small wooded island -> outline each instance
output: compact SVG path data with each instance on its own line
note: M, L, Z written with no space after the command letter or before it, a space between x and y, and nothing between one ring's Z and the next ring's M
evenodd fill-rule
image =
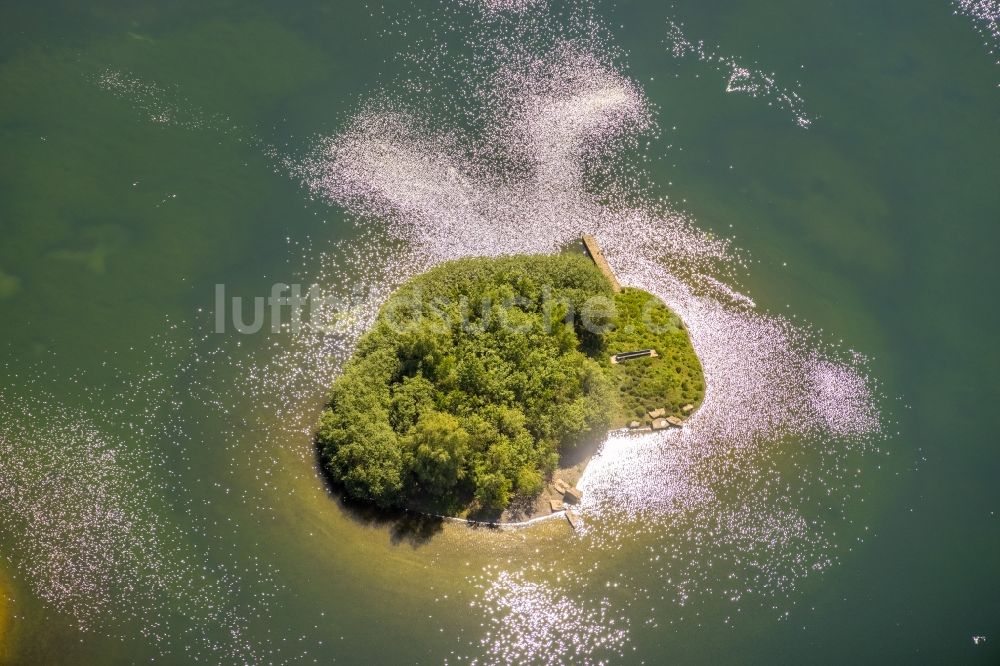
M397 507L453 516L496 517L514 501L529 501L540 493L563 457L602 441L611 427L666 427L665 417L676 423L700 403L704 395L703 371L681 321L661 301L639 289L616 290L597 266L583 254L461 259L440 265L402 285L381 308L372 329L360 338L356 351L334 383L316 435L322 463L331 478L348 496L384 507ZM633 358L613 355L637 350L646 352Z

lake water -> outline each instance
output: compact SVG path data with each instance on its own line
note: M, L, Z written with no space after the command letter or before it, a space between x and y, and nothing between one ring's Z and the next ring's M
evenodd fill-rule
M1000 6L995 1L903 0L828 3L471 1L430 5L287 3L6 3L0 12L0 524L0 662L18 664L161 663L998 663L1000 655L1000 462L994 433L1000 185ZM596 233L621 280L656 292L685 317L709 377L706 404L683 431L645 439L611 438L585 478L584 528L575 533L563 519L508 532L373 515L331 498L317 475L309 431L337 368L391 287L428 265L461 255L551 251L583 233ZM274 283L314 285L342 311L334 329L276 330L216 333L216 284L245 301L269 296Z

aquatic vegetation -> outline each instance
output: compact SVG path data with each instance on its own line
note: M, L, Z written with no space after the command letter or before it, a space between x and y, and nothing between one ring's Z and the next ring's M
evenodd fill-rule
M21 287L21 282L18 277L7 273L0 269L0 299L3 299L11 297L17 293Z

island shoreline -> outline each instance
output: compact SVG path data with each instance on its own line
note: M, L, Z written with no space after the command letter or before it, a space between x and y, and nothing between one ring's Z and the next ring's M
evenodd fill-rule
M581 513L582 491L577 486L584 477L593 456L598 454L613 433L643 434L683 425L686 419L703 401L706 389L699 361L692 347L688 356L678 356L679 350L691 344L682 321L661 299L638 288L622 287L592 235L584 235L576 244L576 254L581 253L598 269L611 289L624 323L617 322L606 344L612 348L608 370L616 377L619 394L614 403L622 402L607 431L575 448L562 451L556 468L540 481L540 490L530 495L515 496L504 508L489 509L473 505L465 510L447 513L423 505L422 499L381 507L350 492L330 469L321 438L317 438L320 469L330 491L341 497L346 507L363 517L378 520L375 510L391 521L392 514L494 528L523 528L550 518L564 517L576 529ZM662 313L653 308L658 320L647 310L651 298L658 303ZM656 348L669 351L668 358L660 359ZM663 379L667 374L672 377L675 364L679 379ZM695 393L691 394L687 382L693 382Z

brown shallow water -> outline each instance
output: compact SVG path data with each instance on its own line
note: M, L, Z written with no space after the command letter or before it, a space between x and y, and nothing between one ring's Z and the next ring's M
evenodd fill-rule
M13 641L15 624L13 615L14 589L6 572L0 568L0 663L12 658L14 651Z

